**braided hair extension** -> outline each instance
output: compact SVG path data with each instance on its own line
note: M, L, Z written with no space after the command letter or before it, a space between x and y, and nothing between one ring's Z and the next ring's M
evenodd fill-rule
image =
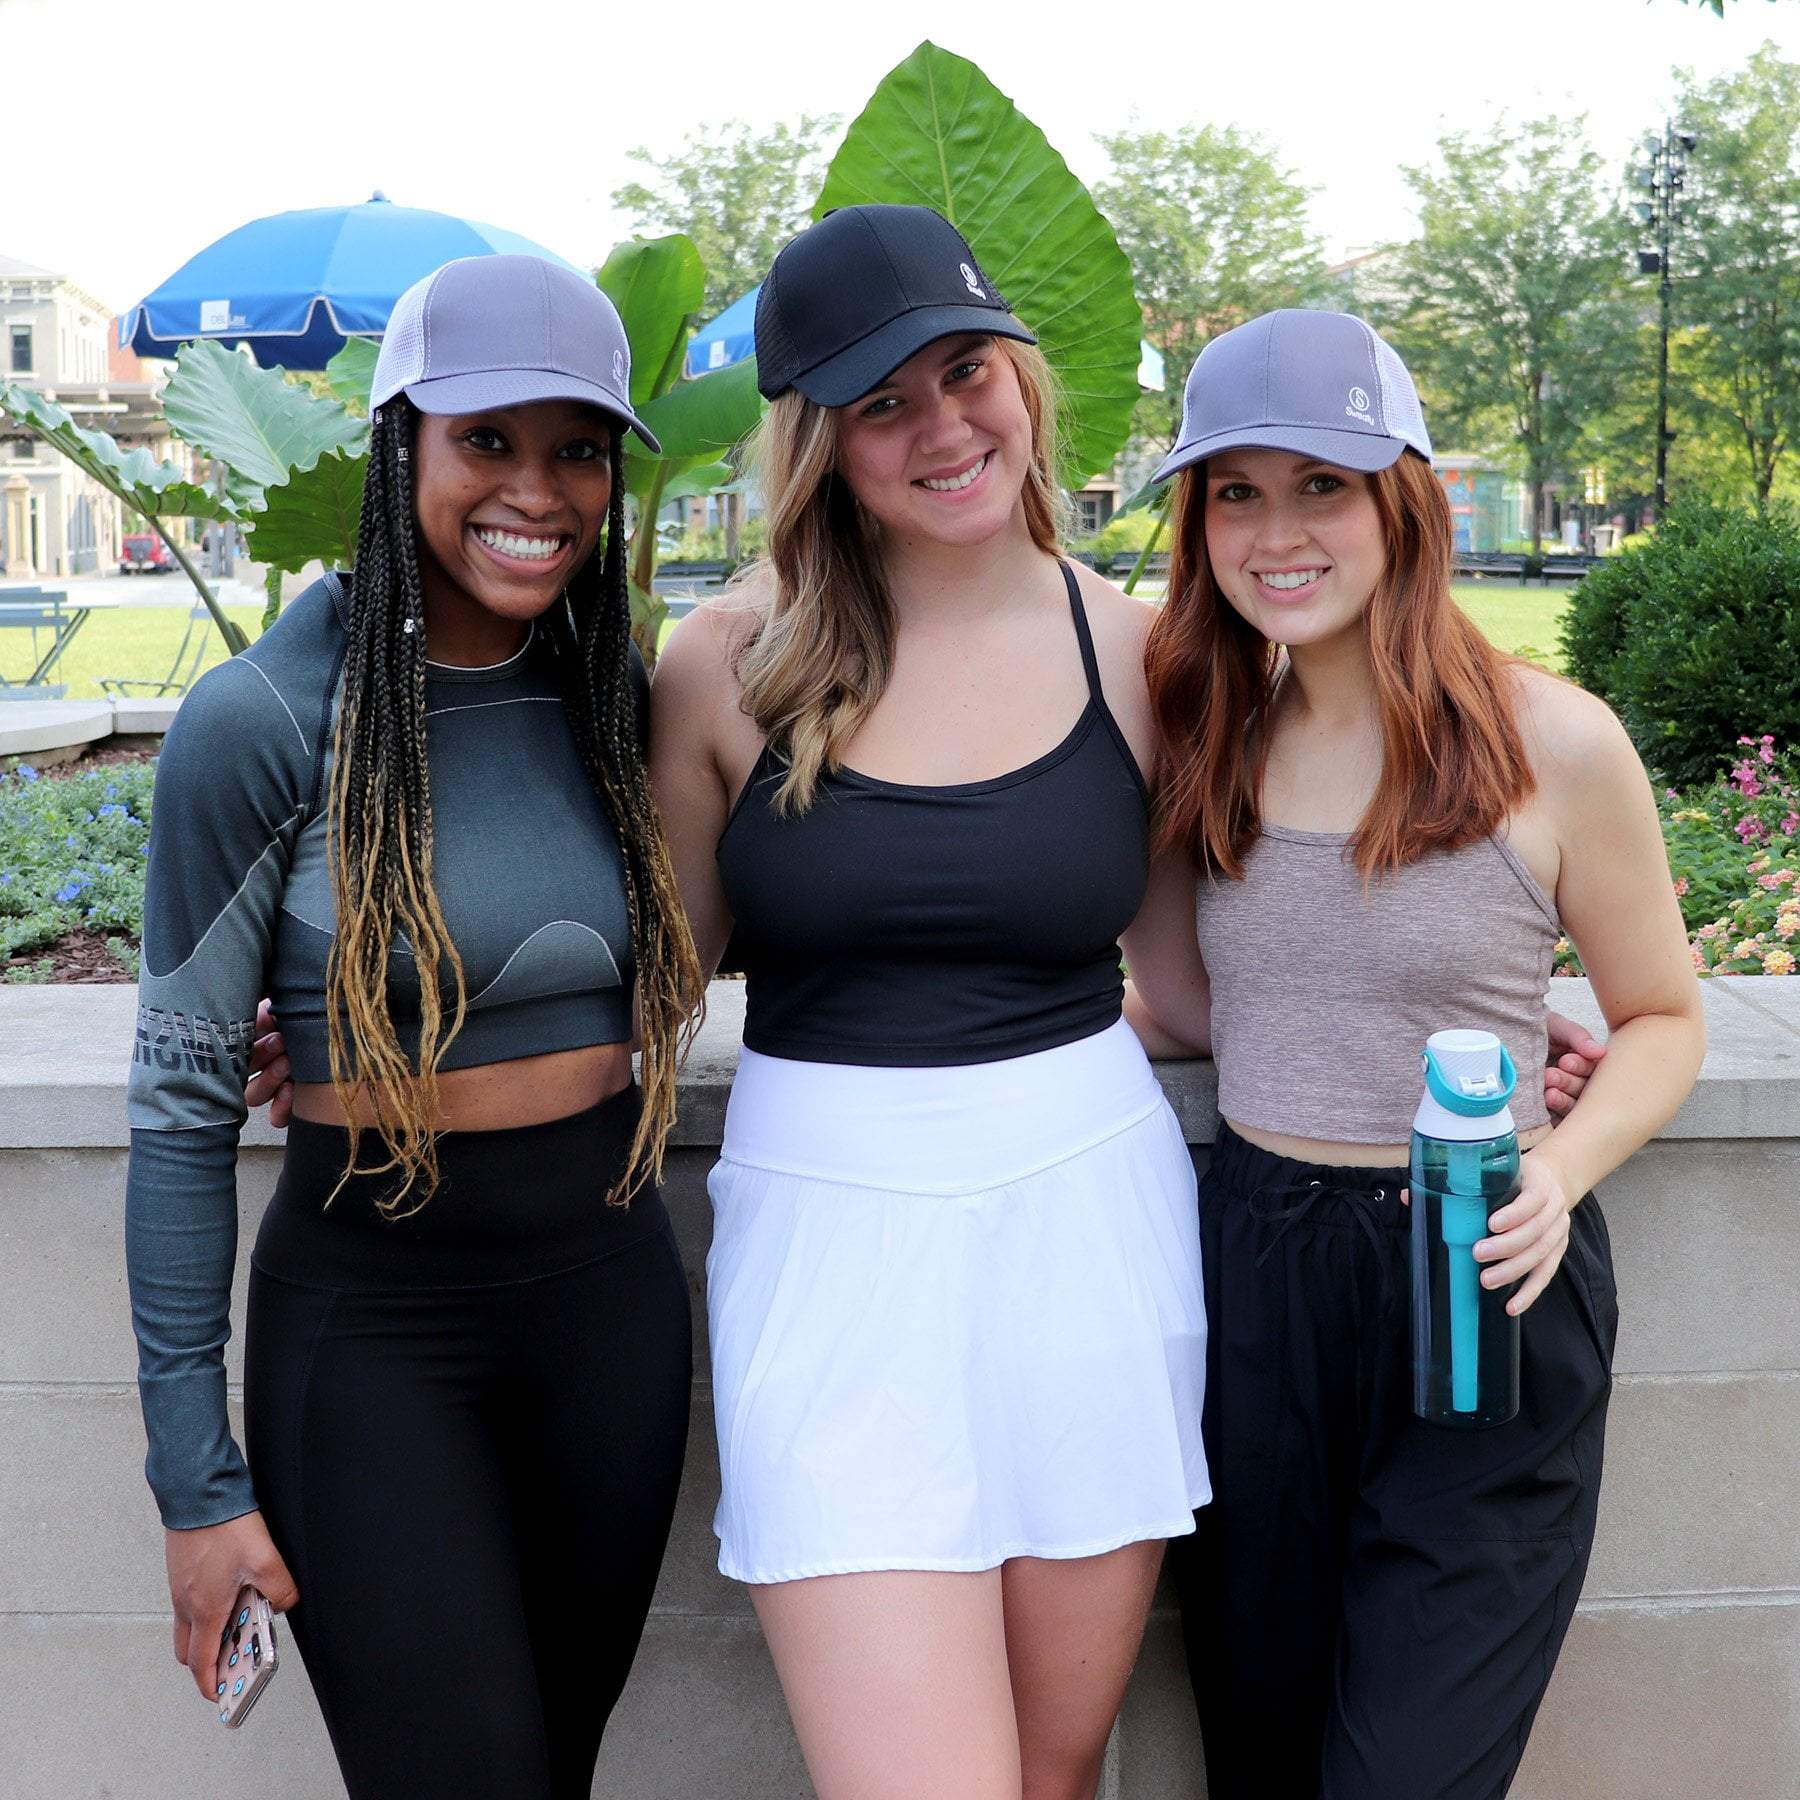
M400 1171L400 1186L381 1206L392 1217L416 1211L430 1199L439 1181L435 1137L438 1068L465 1015L464 973L431 885L432 819L425 721L425 625L410 464L418 414L402 395L379 410L372 429L329 797L333 895L339 924L327 965L328 1037L333 1085L350 1119L357 1096L368 1096L388 1159L375 1172ZM612 453L613 486L604 554L592 557L545 620L563 672L564 703L585 770L617 833L625 871L637 973L645 1102L624 1174L607 1201L624 1204L646 1178L660 1181L679 1064L702 1008L705 986L650 795L638 733L631 669L622 451L615 437ZM400 1045L387 1002L388 956L398 933L412 949L420 988L420 1034L416 1066ZM353 1122L346 1178L356 1165L358 1130ZM446 1028L444 985L454 1000Z
M438 1066L464 1019L464 974L432 884L433 829L425 718L425 615L414 522L411 459L418 415L409 401L399 395L378 411L372 425L355 569L350 584L348 639L333 745L328 807L332 888L337 926L326 964L326 1002L331 1080L350 1123L350 1157L340 1188L355 1166L360 1135L354 1101L367 1097L388 1159L374 1171L399 1170L400 1186L380 1204L391 1217L417 1210L436 1188L438 1173L435 1134ZM399 1041L388 1003L389 956L398 933L412 951L419 986L420 1032L416 1067ZM447 967L455 1005L446 1031L441 973Z
M622 434L615 433L611 456L613 482L604 549L574 575L565 593L565 605L551 614L552 640L561 655L564 701L582 762L616 832L622 853L636 964L643 1105L624 1175L606 1199L625 1205L646 1179L659 1182L675 1108L677 1071L704 1012L705 980L678 893L658 814L650 795L631 669L631 619L627 559Z

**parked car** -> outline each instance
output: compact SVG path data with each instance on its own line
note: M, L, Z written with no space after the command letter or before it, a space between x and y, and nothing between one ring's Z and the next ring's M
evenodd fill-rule
M177 566L167 546L155 533L127 534L122 541L119 568L121 574L142 573L163 573L173 571Z

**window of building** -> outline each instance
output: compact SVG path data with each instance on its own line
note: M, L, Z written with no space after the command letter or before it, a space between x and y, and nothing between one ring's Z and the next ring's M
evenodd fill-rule
M34 369L31 326L13 325L10 330L11 346L11 369L17 373L29 373Z
M14 460L32 460L34 456L35 442L32 438L14 439L11 447Z

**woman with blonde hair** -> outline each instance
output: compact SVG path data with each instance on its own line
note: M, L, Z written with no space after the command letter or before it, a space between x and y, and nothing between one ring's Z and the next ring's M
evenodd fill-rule
M1696 1076L1704 1041L1700 1005L1648 779L1625 733L1600 700L1490 646L1450 598L1451 518L1410 376L1364 322L1338 313L1270 313L1210 343L1188 380L1182 437L1159 473L1178 474L1168 599L1150 637L1149 684L1159 732L1157 846L1196 859L1208 1035L1188 1038L1196 995L1134 968L1148 1019L1216 1057L1223 1124L1200 1193L1210 1327L1206 1436L1216 1495L1177 1566L1212 1800L1496 1800L1509 1786L1578 1597L1593 1537L1617 1306L1606 1227L1591 1189L1669 1120ZM1552 948L1564 933L1576 942L1612 1036L1586 1096L1554 1134L1535 1081L1518 1092L1522 1190L1494 1212L1473 1254L1523 1327L1519 1414L1487 1430L1451 1430L1412 1416L1406 1151L1426 1037L1450 1027L1492 1032L1524 1072L1544 1063Z
M1121 1011L1120 938L1135 965L1192 963L1191 888L1151 872L1146 777L1153 752L1142 662L1150 611L1059 558L1053 390L1043 358L953 227L923 207L864 206L833 213L785 248L762 287L757 320L759 384L773 403L755 454L769 519L767 565L740 589L685 620L661 655L654 689L653 776L702 962L712 967L731 938L748 979L745 1044L716 1169L709 1302L722 1487L716 1522L723 1571L750 1585L821 1800L1091 1800L1167 1540L1188 1530L1209 1489L1199 1435L1204 1339L1192 1166L1181 1132Z

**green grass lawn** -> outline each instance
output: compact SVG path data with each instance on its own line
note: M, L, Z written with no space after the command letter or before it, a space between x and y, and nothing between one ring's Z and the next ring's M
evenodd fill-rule
M49 678L56 683L67 683L69 699L101 698L100 677L122 677L159 681L167 677L189 619L186 606L137 606L92 613ZM262 609L255 605L231 605L224 609L253 640L257 632ZM6 672L18 680L32 665L23 655L23 644L8 643L0 647ZM203 669L225 659L225 648L209 619ZM24 633L6 633L7 638L24 639Z
M1527 656L1560 673L1562 666L1560 643L1561 620L1572 595L1567 587L1522 586L1485 582L1458 583L1452 589L1455 599L1495 645L1503 651Z
M160 679L167 675L188 618L184 607L131 607L92 615L59 665L54 678L68 684L70 698L98 698L102 675ZM1567 589L1511 586L1487 582L1458 584L1452 591L1458 601L1497 647L1513 653L1533 653L1549 667L1560 668L1560 620L1570 598ZM251 604L227 607L227 611L254 639L261 609ZM204 668L223 660L224 651L215 628L209 626ZM14 653L6 669L17 676L20 656Z

